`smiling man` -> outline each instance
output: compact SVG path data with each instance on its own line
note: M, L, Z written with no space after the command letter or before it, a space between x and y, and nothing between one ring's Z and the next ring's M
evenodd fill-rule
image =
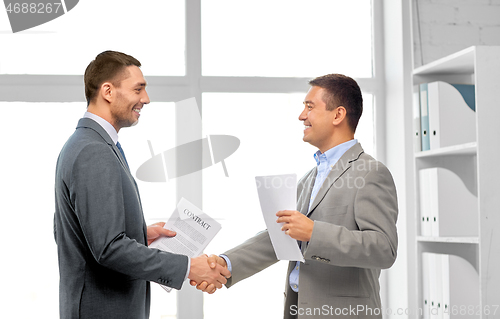
M146 82L140 68L139 61L128 55L113 51L105 51L97 56L88 66L84 74L85 91L88 107L84 117L79 121L75 132L68 140L61 151L56 165L54 233L58 249L60 280L60 318L132 318L144 319L149 317L150 297L150 280L179 290L185 279L205 280L220 288L230 273L220 265L217 269L209 268L206 255L195 258L164 252L147 246L159 236L175 236L174 232L163 229L164 222L146 228L138 188L128 166L124 153L118 140L118 132L123 128L133 126L138 122L142 108L150 102L146 89Z
M303 140L320 149L313 155L317 165L299 181L297 188L297 209L277 212L277 223L283 223L282 230L291 237L297 240L306 263L290 262L286 278L284 318L322 318L331 317L354 318L382 318L379 279L381 269L388 268L395 262L397 251L397 235L396 224L398 212L396 190L391 174L385 166L364 152L354 135L362 110L362 96L359 86L352 78L339 74L330 74L316 78L309 82L311 86L304 100L304 108L298 119L304 123ZM217 264L228 267L232 274L225 286L229 287L277 262L275 253L268 232L264 231L220 256L211 255L208 260L213 266ZM192 282L198 289L213 293L216 286Z

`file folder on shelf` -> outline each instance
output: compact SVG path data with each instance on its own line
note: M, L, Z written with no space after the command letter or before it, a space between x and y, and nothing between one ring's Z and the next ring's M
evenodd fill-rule
M428 125L429 145L430 149L434 149L476 141L476 117L473 109L466 102L462 93L466 94L469 103L474 103L473 106L475 110L474 86L462 85L455 85L440 81L427 83L428 113Z
M450 255L440 255L441 260L442 288L442 319L451 319L450 312L451 311L450 304Z
M419 85L415 85L413 91L413 138L414 152L420 152L422 149L421 128L420 109L420 89Z
M422 301L423 305L422 309L423 319L430 319L430 282L431 284L430 277L430 271L435 266L431 264L431 258L430 253L423 253L422 256Z
M433 253L429 253L428 257L430 268L425 269L429 272L428 276L429 280L429 317L431 319L441 319L439 315L439 308L441 300L442 291L441 278L441 266L439 255Z
M419 171L419 185L420 207L420 232L421 236L432 236L432 225L430 219L430 214L432 209L431 204L430 183L431 185L430 176L430 169L424 169Z
M469 319L475 318L479 318L478 310L479 304L479 275L472 265L463 258L453 255L429 253L425 252L422 255L422 319L452 319L465 317Z
M478 236L478 201L476 196L469 192L463 181L455 173L443 168L428 168L419 171L421 232L421 236L444 237L471 237ZM429 222L421 220L423 216L425 218L429 217Z
M428 84L420 84L420 109L421 131L421 151L430 150L429 127L429 120L428 97Z

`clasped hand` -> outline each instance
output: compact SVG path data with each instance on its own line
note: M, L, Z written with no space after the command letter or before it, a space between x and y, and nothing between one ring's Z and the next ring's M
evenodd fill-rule
M314 221L297 211L287 210L277 212L276 216L278 216L277 223L284 223L281 230L294 239L304 241L309 241L312 235L312 231L314 226ZM190 284L198 289L209 294L213 294L216 290L221 288L217 284L209 283L205 281L198 281L191 278ZM226 261L221 256L212 255L206 259L211 269L215 269L217 267L222 267L227 270ZM230 275L225 277L230 278Z
M224 264L216 264L216 257L221 258L214 255L209 258L207 255L202 255L195 258L191 258L190 270L188 276L192 283L200 282L204 285L200 285L205 289L199 289L211 293L223 287L221 286L226 283L231 274L227 268L223 259ZM159 222L147 227L147 235L148 247L155 239L162 237L172 237L176 235L176 231L169 230L164 228L165 222Z
M232 277L227 267L225 260L218 256L212 254L209 258L206 254L192 259L191 260L191 267L189 277L191 286L197 285L197 289L212 294L218 289L222 288L222 285L226 284L228 278Z

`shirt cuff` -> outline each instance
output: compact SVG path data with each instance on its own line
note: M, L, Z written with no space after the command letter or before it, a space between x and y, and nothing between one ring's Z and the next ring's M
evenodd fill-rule
M232 267L231 263L229 259L226 255L218 255L221 257L226 261L227 267L227 268L231 273L232 275Z
M185 277L184 281L185 280L187 280L190 272L190 268L191 258L188 257L187 271Z

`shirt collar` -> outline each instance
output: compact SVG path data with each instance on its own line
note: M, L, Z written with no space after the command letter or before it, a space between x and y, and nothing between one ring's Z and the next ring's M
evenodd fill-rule
M326 161L327 165L331 167L341 158L344 153L358 142L356 138L352 140L348 141L338 145L322 153L318 150L314 155L318 167L321 163Z
M85 112L84 117L85 118L89 118L97 122L108 134L116 145L117 141L118 143L118 135L115 129L110 123L99 116L89 112Z

